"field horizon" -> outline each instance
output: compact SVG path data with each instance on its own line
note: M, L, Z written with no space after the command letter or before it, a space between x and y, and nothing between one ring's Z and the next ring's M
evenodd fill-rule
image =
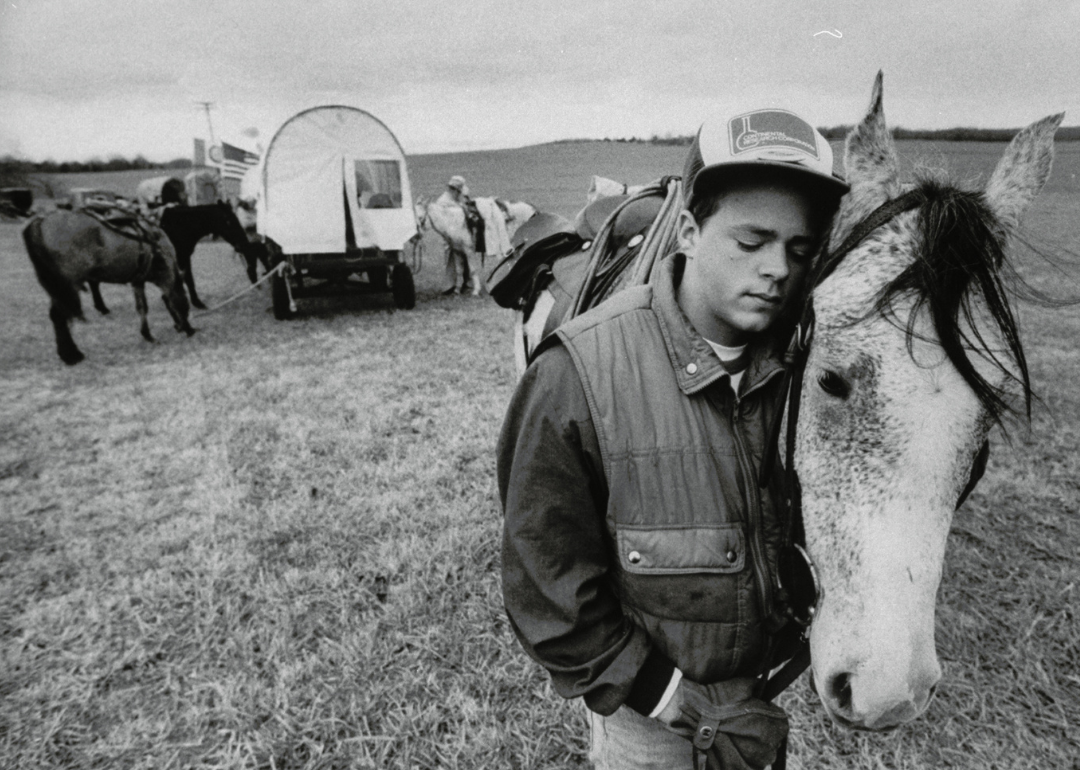
M193 314L194 337L177 334L154 290L148 296L155 345L141 341L130 287L103 285L111 316L98 316L84 294L85 321L72 326L87 361L68 368L57 358L47 303L21 242L19 222L0 225L0 502L0 767L326 770L404 768L586 769L586 729L580 704L562 701L515 641L503 611L499 578L501 518L494 478L494 446L516 378L510 344L513 316L487 298L443 297L442 246L427 232L415 310L397 311L388 297L309 300L291 322L274 321L266 288L255 289L215 312ZM1037 401L1031 418L994 431L987 474L954 519L939 597L936 638L945 676L927 714L890 734L851 732L830 722L804 676L780 700L792 722L790 767L870 770L1080 768L1080 451L1080 304L1053 308L1025 301L1017 309ZM684 148L603 142L409 156L414 191L436 195L452 174L464 174L475 195L498 195L572 218L581 209L593 173L633 184L680 173ZM1080 143L1059 143L1051 180L1026 217L1013 256L1018 275L1038 291L1080 301ZM900 142L905 175L943 168L971 185L987 178L1004 144ZM211 307L248 286L242 263L222 242L203 241L192 259L200 294ZM134 180L67 174L56 186L111 186Z

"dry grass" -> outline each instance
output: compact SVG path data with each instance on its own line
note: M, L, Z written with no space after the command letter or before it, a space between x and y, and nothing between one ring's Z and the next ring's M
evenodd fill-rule
M308 305L299 321L274 322L265 290L253 292L220 312L194 319L199 335L176 335L159 301L151 300L156 345L143 344L127 287L104 287L114 315L74 326L88 361L68 369L55 357L45 295L36 284L13 225L0 225L0 324L0 639L0 767L113 768L583 768L585 726L576 705L561 702L514 642L503 615L498 579L500 520L493 482L493 447L513 382L509 314L486 300L440 298L433 240L416 310L396 312L388 300ZM987 476L955 521L940 602L938 641L946 678L928 716L890 735L853 734L830 725L804 679L783 700L793 718L793 768L1075 768L1080 751L1080 621L1077 616L1080 395L1080 312L1029 309L1022 318L1036 385L1043 398L1030 430L1015 428L1009 445L997 435ZM194 268L210 305L244 286L243 270L220 243L203 243ZM1028 224L1061 244L1080 238L1075 191L1046 195ZM1025 272L1037 285L1063 286L1047 264L1027 258Z

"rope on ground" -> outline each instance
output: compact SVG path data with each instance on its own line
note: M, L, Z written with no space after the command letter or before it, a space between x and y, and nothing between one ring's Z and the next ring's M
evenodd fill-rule
M220 303L210 308L192 314L192 317L201 317L216 311L247 293L251 291L276 274L282 271L287 263L283 261L277 264L274 268L264 274L264 276L254 283Z

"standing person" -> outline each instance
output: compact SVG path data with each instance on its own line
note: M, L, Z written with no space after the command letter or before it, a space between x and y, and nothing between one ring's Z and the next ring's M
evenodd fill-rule
M448 287L443 291L443 295L452 295L458 292L465 294L469 289L469 285L474 276L471 275L469 253L473 251L472 228L469 224L469 207L473 205L465 179L461 176L457 175L451 177L447 184L447 189L436 199L435 204L445 208L456 207L462 209L465 231L456 234L456 244L449 245L446 256L445 276ZM459 272L461 277L460 290L458 282Z
M650 284L624 290L551 334L522 378L508 409L498 447L498 481L504 516L502 576L505 606L513 629L527 653L547 669L560 696L585 700L591 728L591 758L599 770L691 767L695 731L705 726L711 767L756 768L770 763L788 727L781 709L753 698L756 679L783 658L784 605L775 578L783 525L777 485L757 483L771 421L781 406L783 352L806 274L846 185L832 173L832 152L826 140L805 120L783 109L743 112L703 124L686 158L683 207L677 223L678 251L662 259ZM736 702L754 707L734 726L705 718Z

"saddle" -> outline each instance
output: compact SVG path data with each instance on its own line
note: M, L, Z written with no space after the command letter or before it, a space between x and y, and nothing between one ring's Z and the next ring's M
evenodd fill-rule
M592 304L613 293L622 284L618 279L625 266L634 260L664 201L660 192L627 203L629 196L621 195L598 199L581 210L573 223L555 214L537 214L520 227L511 241L514 250L489 273L486 285L489 293L501 307L522 311L527 321L542 291L549 290L555 302L547 317L542 336L547 336L570 314L594 256L596 237L614 214L608 236L600 246L604 249L603 262L610 267L597 281L591 293L598 297Z
M156 243L157 239L152 230L157 229L152 222L140 213L126 208L109 204L98 203L84 206L81 211L94 219L108 229L118 234L142 243L152 244Z
M550 276L550 267L556 260L575 252L581 252L587 243L576 231L571 223L559 215L542 213L534 216L518 228L511 240L512 251L493 268L485 282L487 290L497 304L508 309L525 310L531 307L540 291L546 286L546 278Z

